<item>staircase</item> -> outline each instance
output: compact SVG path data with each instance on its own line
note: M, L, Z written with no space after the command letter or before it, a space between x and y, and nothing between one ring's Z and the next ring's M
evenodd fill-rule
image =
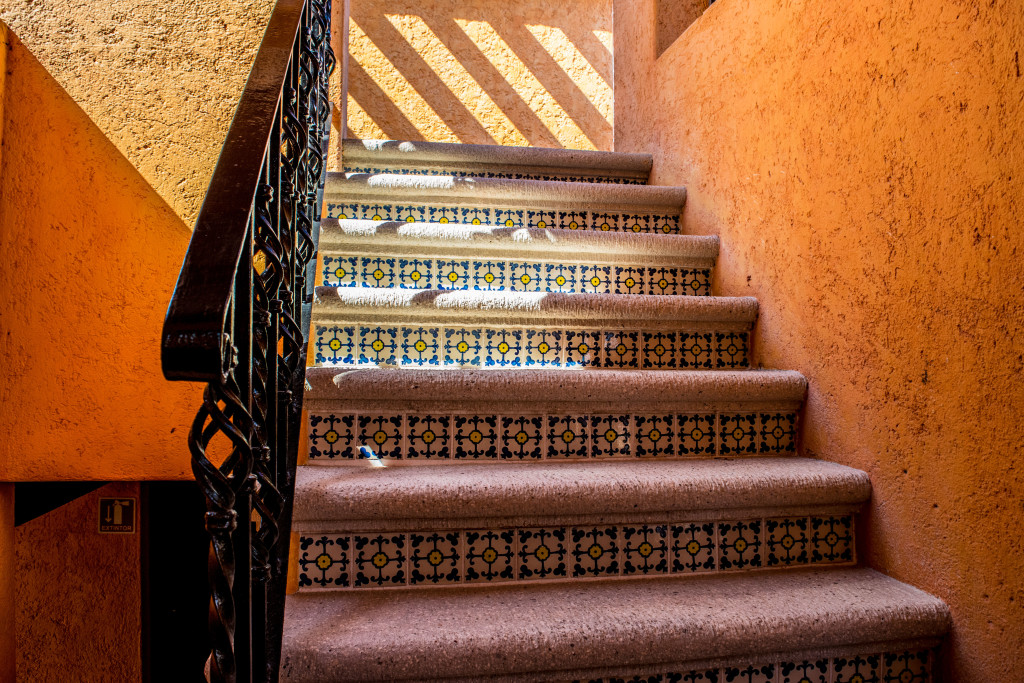
M871 494L866 473L799 455L799 423L807 382L798 372L751 369L751 334L757 315L757 300L710 295L718 238L681 235L685 189L645 185L652 161L646 155L419 143L345 141L345 173L328 177L320 242L322 279L314 303L306 398L309 449L296 481L292 589L287 602L281 677L290 682L366 680L637 681L832 683L932 681L935 649L948 627L947 609L939 600L857 564L857 514Z

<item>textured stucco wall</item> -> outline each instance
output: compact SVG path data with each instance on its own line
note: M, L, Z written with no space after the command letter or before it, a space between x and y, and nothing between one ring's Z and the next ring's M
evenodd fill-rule
M189 237L188 228L15 36L10 34L2 130L3 150L0 177L0 251L8 256L0 270L0 438L0 481L85 479L108 480L173 479L191 476L185 436L201 396L197 385L165 382L160 371L159 344L163 317Z
M867 470L875 491L866 518L863 557L870 565L942 597L951 605L955 626L945 654L946 680L962 683L1020 680L1024 640L1024 458L1024 384L1024 232L1020 228L1024 185L1024 44L1024 4L1019 0L982 3L927 0L904 4L870 0L854 5L791 0L718 1L655 63L653 2L616 1L617 149L655 153L654 181L688 185L685 222L690 233L721 235L722 249L716 272L718 293L757 296L761 301L756 350L764 367L800 369L810 380L804 435L806 453Z
M273 5L272 0L216 0L212 2L166 2L158 0L120 0L100 3L90 0L0 0L0 18L18 35L48 71L191 229Z
M612 0L576 0L566 3L532 0L510 3L493 0L397 0L351 0L347 113L349 137L610 150L612 143Z
M99 497L134 497L138 501L139 484L124 482L108 485L15 528L16 569L17 681L96 683L141 681L140 635L141 629L139 534L99 534L98 529Z

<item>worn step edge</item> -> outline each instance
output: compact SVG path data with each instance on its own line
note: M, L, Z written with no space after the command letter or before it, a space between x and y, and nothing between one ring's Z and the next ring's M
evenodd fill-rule
M460 410L481 411L506 408L512 399L522 412L570 411L576 409L597 411L686 410L713 405L755 407L765 406L796 407L803 401L807 390L807 380L796 371L762 371L612 370L592 371L564 368L536 370L483 370L402 368L339 369L332 366L306 369L306 406L311 412L322 408L344 410L348 405L357 410Z
M861 647L876 646L882 633L886 642L938 639L950 628L949 610L940 600L870 569L829 569L619 581L413 591L343 591L292 595L287 601L281 680L296 683L318 681L464 679L504 675L509 680L571 679L577 671L659 665L683 665L687 662L734 658L767 659L782 652L842 649L856 654Z
M867 473L830 462L794 457L765 457L761 458L682 460L661 462L618 462L526 463L483 465L450 465L446 467L363 468L301 467L296 477L295 523L324 522L338 523L374 520L450 520L470 518L508 519L524 517L559 517L633 515L656 512L687 512L741 508L746 510L821 505L859 505L870 497L870 482Z
M758 302L754 297L698 297L663 295L610 294L458 290L421 290L386 288L319 286L315 289L314 318L317 322L360 319L413 320L429 319L442 322L477 324L570 324L577 321L596 326L605 322L631 329L670 328L685 323L714 323L716 329L747 330L757 318Z
M718 236L665 235L540 228L510 228L491 226L349 219L324 219L321 224L320 253L327 255L342 250L346 253L375 254L384 251L390 256L402 254L433 256L471 251L473 258L518 258L555 259L567 263L588 263L599 257L612 264L637 263L646 266L669 264L689 265L695 267L713 267L719 251Z
M359 167L419 170L449 170L457 172L481 172L559 175L582 175L624 180L647 181L654 159L648 154L490 145L380 140L344 139L342 145L342 159L345 167Z
M324 203L380 201L401 202L435 206L444 205L523 208L527 204L531 209L550 208L576 208L613 213L680 215L686 199L686 190L682 187L482 178L469 178L388 174L346 176L341 173L329 173L326 181Z

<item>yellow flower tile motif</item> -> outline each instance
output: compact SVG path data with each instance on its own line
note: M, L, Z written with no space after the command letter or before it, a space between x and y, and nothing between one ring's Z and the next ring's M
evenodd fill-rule
M515 579L516 555L516 534L514 530L504 530L498 531L486 530L472 531L465 531L465 582L490 582L509 581Z
M630 415L596 415L589 418L590 425L589 430L591 450L591 457L599 458L616 457L631 457L633 448L631 436L633 432L632 419Z
M365 446L382 458L400 458L404 456L405 442L405 418L401 415L360 415L358 419L359 425L359 437L360 441L356 446Z
M496 459L498 455L498 445L500 441L498 433L498 417L493 415L479 416L472 416L456 415L454 419L455 429L454 435L456 459Z
M649 525L626 525L621 528L622 542L622 574L627 575L638 575L668 574L669 568L668 525Z
M405 564L406 560L406 536L402 534L380 534L376 535L356 535L352 538L355 570L354 587L373 586L379 587L405 585L407 576Z
M553 528L525 529L518 530L518 575L521 580L568 577L567 563L568 555L568 532L563 526Z
M724 570L755 568L762 566L761 548L762 540L762 523L759 519L750 521L722 522L717 523L717 529L720 548L720 568Z
M450 443L450 415L411 415L407 417L408 431L408 448L406 458L426 459L451 458Z
M808 518L804 517L797 518L769 519L765 521L766 541L766 566L787 566L807 563L809 559L808 548Z
M299 543L299 588L347 588L349 584L349 538L321 536L317 538L302 536Z
M457 583L462 580L461 571L460 540L461 534L457 532L434 532L425 534L417 533L409 533L409 585L428 584L432 585Z
M677 454L677 448L674 415L639 415L634 417L636 448L636 457L670 457Z
M611 526L609 527L593 527L573 528L570 533L571 539L572 577L590 577L618 575L620 571L619 546L619 527Z
M564 416L548 415L547 420L548 457L565 458L586 458L590 456L590 446L588 430L589 417L583 416Z
M559 227L557 213L553 211L532 211L527 211L526 218L526 225L531 228L544 229L553 229Z
M672 559L672 573L695 573L711 571L716 568L717 546L715 531L715 524L711 522L691 522L671 525Z
M510 284L507 279L510 265L507 261L480 261L472 263L472 288L476 290L491 291L510 289Z
M600 355L601 333L593 331L565 331L565 343L566 355L565 366L570 367L576 366L589 367L600 365Z
M544 291L545 284L543 278L543 269L541 263L522 263L512 262L509 266L509 281L510 289L517 291Z

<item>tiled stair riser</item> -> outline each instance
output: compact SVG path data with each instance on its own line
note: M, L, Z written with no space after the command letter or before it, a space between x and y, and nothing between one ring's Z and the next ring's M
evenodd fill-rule
M759 412L733 413L706 412L702 413L592 414L571 413L531 415L398 413L384 414L311 413L309 417L309 462L314 463L360 462L359 446L366 446L380 457L420 462L434 460L457 462L509 460L514 461L563 460L597 458L652 458L656 459L760 455L786 455L796 453L797 412L768 410Z
M315 325L314 356L316 365L328 365L501 368L532 367L576 367L630 369L739 369L749 367L749 333L734 331L670 331L614 330L503 327L497 328L446 326L353 324Z
M681 575L824 565L848 565L855 562L854 523L853 515L827 515L806 517L760 518L743 520L574 526L338 534L302 533L299 540L298 590L385 588L555 580L559 581L624 577Z
M937 655L935 649L913 649L824 657L795 658L739 664L721 667L692 669L686 668L653 673L595 678L576 679L573 683L934 683L933 666Z
M345 174L368 174L372 175L383 174L416 175L441 176L526 180L557 181L645 185L646 181L642 179L608 176L581 175L577 174L512 172L472 170L388 167L346 166L344 170Z
M457 258L427 258L380 256L323 256L321 284L325 286L500 291L676 295L710 296L711 268L621 266L609 264L574 264L492 259L480 260Z
M589 230L657 234L681 234L679 215L602 212L584 210L532 209L453 206L428 206L408 204L362 203L346 203L326 202L323 216L327 218L436 223L445 224L454 223L508 227L525 227L543 229Z

